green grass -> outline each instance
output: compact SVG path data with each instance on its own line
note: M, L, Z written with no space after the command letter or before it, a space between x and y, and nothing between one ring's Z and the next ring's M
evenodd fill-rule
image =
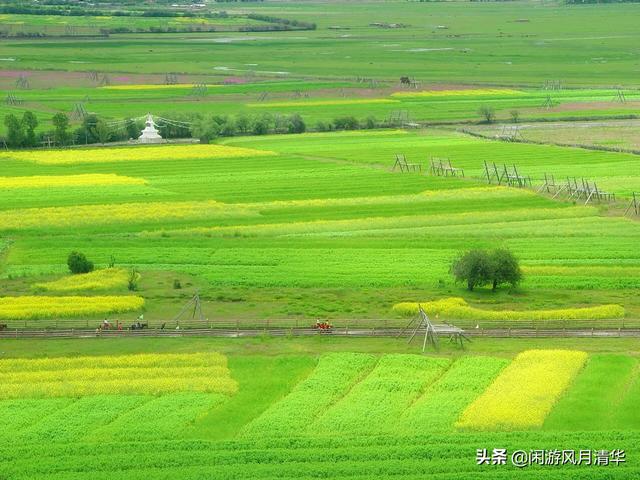
M621 355L592 355L589 360L584 370L576 379L569 392L555 408L545 422L544 428L551 430L572 430L576 431L599 430L607 428L629 428L633 425L623 420L637 417L637 411L626 398L630 388L636 380L637 374L637 360L632 357Z

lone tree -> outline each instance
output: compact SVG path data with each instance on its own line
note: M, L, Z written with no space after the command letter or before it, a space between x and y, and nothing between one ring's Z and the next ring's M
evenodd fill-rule
M478 113L483 119L484 123L488 123L489 124L494 122L496 117L494 108L492 107L487 105L483 105L479 108Z
M467 283L467 289L472 292L476 286L482 286L490 283L493 277L493 266L489 255L485 250L475 249L465 253L454 261L451 268L451 272L458 281Z
M495 291L499 285L507 283L515 287L522 280L522 275L517 258L508 249L497 249L490 251L479 249L475 249L467 252L462 255L454 261L451 267L451 272L457 281L462 282L466 282L468 290L473 291L476 286L492 285L492 290Z
M74 251L69 254L67 262L70 271L74 274L88 273L94 270L94 264L86 258L86 256L80 252Z
M522 274L518 260L513 254L513 253L506 249L497 249L490 253L493 266L493 270L492 289L495 291L499 285L507 283L514 287L522 280Z

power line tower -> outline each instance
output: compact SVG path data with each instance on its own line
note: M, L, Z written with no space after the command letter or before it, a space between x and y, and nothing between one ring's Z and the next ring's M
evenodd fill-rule
M623 90L620 88L618 88L616 93L615 100L616 101L622 103L626 103L626 97Z
M20 75L20 77L16 80L15 84L16 88L23 89L28 89L30 88L30 84L28 78L24 75Z
M70 115L71 115L72 119L79 120L83 120L88 114L88 113L84 104L82 103L76 103L73 108Z
M178 84L178 77L176 73L168 72L170 73L166 73L165 78L165 84L168 85L174 85Z
M208 89L207 84L203 82L193 85L191 92L191 95L197 97L203 97L207 95Z
M206 320L202 311L202 307L199 292L196 292L194 296L186 303L180 311L173 319L177 324L184 314L193 309L191 313L191 319L195 319L197 314L199 320Z
M23 104L24 103L22 99L18 98L13 92L9 92L6 96L4 101L5 105L12 106L18 106Z

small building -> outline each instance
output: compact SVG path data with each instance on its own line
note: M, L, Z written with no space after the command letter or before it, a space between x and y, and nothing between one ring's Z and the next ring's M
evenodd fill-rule
M163 140L159 134L151 114L148 114L145 123L145 127L142 131L138 139L138 143L161 143Z

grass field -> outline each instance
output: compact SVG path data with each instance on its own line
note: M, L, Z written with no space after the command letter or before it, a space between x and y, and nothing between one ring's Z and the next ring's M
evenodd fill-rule
M527 350L527 340L483 340L466 353L446 348L438 357L403 353L407 345L399 339L317 339L234 340L210 339L141 339L116 343L95 338L84 342L7 340L2 364L19 367L10 380L12 388L38 375L39 381L57 381L66 388L65 376L87 379L100 369L111 373L88 391L71 396L40 398L31 394L40 383L34 383L18 397L0 400L1 475L11 479L48 478L140 478L151 476L163 478L271 478L285 476L313 479L319 475L356 478L385 477L416 478L438 473L439 478L554 478L632 478L637 472L638 414L634 404L638 384L637 347L624 340L574 340L573 350L562 350L564 340L551 340L548 350ZM607 458L617 458L609 451L626 449L625 462L606 466L569 465L560 469L532 460L532 465L516 473L514 465L494 466L476 465L476 449L507 448L509 454L516 449L583 449L594 462L597 450L607 450ZM509 411L527 413L526 401L540 402L539 395L547 395L543 427L520 424L492 428L483 410L473 413L473 405L485 401L496 388L510 388ZM114 380L137 375L148 380L147 369L173 375L159 361L183 370L178 391L148 393L149 382L130 385L126 390L106 395L98 391ZM615 389L616 409L612 413L610 396L595 397L584 387L600 384L603 372L624 368L606 383ZM186 375L197 375L197 365L214 375L217 389L210 393L195 392ZM513 381L519 376L558 375L563 379L548 386L537 381L535 395L529 383ZM583 363L568 375L568 366L530 362L542 358L571 357ZM458 418L482 420L482 426L458 426ZM617 416L623 423L604 421L598 412ZM585 407L583 417L575 416L576 401ZM70 347L80 356L93 351L93 356L67 357ZM52 376L52 365L65 365ZM109 370L110 364L129 365Z

